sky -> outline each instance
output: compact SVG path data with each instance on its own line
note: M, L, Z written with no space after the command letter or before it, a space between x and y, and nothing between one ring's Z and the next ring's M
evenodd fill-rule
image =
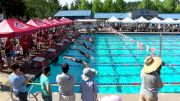
M75 0L59 0L60 2L60 4L65 5L67 2L69 4ZM142 1L140 0L123 0L127 2L132 1L130 2L138 1ZM89 0L87 1L91 1L93 0ZM103 1L105 0L101 0Z

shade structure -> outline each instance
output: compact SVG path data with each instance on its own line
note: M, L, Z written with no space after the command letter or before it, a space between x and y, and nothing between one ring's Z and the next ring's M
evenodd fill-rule
M41 29L46 29L51 28L51 25L47 24L43 22L37 18L33 19L32 19L27 22L28 25L31 25L37 27Z
M178 22L176 23L180 24L180 19L175 21Z
M152 18L154 19L149 20L150 23L158 24L162 23L162 21L156 17Z
M136 22L132 19L128 17L125 18L120 21L123 23L134 23Z
M106 21L108 22L113 22L111 23L115 22L113 23L117 22L120 22L120 20L113 16Z
M54 22L49 19L44 19L43 22L52 26L53 27L55 27L60 26L58 24Z
M72 20L62 17L59 21L63 24L65 25L72 24L74 22Z
M35 27L27 24L23 22L16 19L7 19L3 20L0 24L0 37L13 37L20 36L25 34L32 33L38 30L39 29Z
M149 21L142 16L136 20L134 20L138 23L149 23Z
M177 23L174 19L170 18L167 18L163 20L162 23L167 24L176 24Z

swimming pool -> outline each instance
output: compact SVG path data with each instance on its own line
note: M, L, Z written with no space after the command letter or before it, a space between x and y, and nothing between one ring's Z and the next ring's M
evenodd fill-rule
M94 68L99 72L95 79L98 84L103 85L98 87L100 93L139 93L140 86L134 86L141 82L140 77L140 72L143 66L145 57L151 53L146 51L146 45L154 48L159 49L159 35L155 34L128 34L126 35L140 42L142 42L143 46L143 50L139 50L137 47L137 43L135 41L134 43L127 38L118 36L114 34L107 34L94 34L96 40L95 41L94 46L85 40L80 38L77 40L80 40L91 46L95 51L95 52L86 49L82 46L77 45L79 44L74 43L67 48L59 57L57 62L51 64L51 74L50 79L53 84L57 74L61 73L61 64L66 62L70 64L70 69L69 73L74 75L76 79L77 84L79 84L81 77L83 66L80 64L61 58L65 55L69 55L78 58L82 59L88 62L92 68ZM166 64L161 71L161 77L163 82L172 83L176 82L180 82L180 46L180 35L163 35L162 44L162 55L163 60ZM166 92L171 93L176 92L180 92L180 86L176 85L165 85L159 92ZM75 46L87 53L91 54L94 59L87 59L76 50L72 49ZM40 90L40 86L34 86L31 92L35 92ZM54 92L58 92L58 87L52 87ZM75 92L79 93L79 86L75 87ZM158 55L159 52L156 50L154 55ZM39 82L37 78L34 82ZM117 86L119 85L125 85L123 86Z

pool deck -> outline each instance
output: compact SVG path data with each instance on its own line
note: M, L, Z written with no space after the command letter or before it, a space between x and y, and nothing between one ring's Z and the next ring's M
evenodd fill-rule
M158 96L159 100L157 101L180 101L180 94L174 93L168 94L160 93ZM121 96L122 100L123 101L138 101L139 97L139 95L137 94L116 94L120 96ZM0 93L1 99L1 101L12 101L10 95L6 92L2 92ZM59 95L56 93L54 93L53 96L53 101L58 101L59 99ZM79 93L78 93L74 96L76 96L76 100L74 101L82 101ZM98 98L100 98L104 96L111 95L109 94L98 94ZM38 94L37 99L38 97L38 101L43 101L41 95L42 94ZM28 98L29 101L36 101L36 99L34 98Z

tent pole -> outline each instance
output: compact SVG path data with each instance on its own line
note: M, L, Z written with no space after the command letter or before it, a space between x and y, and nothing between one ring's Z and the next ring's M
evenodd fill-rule
M159 53L159 57L161 57L162 44L162 32L160 32L160 41L159 48L160 46Z

